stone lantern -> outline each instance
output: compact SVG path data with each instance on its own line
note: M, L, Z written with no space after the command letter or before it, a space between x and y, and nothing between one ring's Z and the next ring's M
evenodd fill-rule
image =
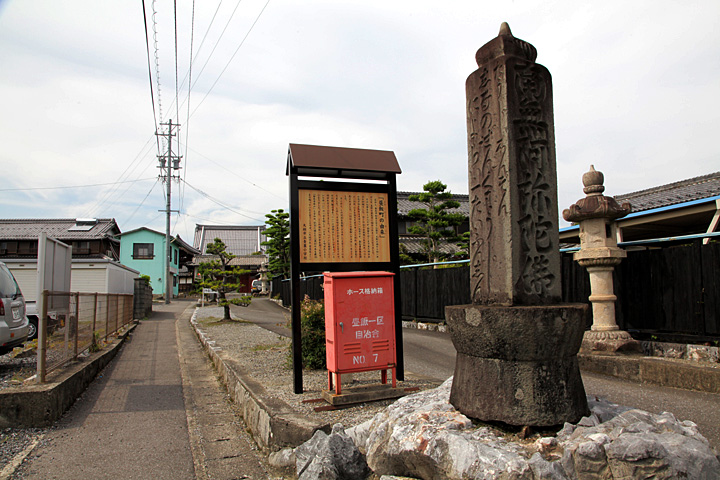
M269 287L268 274L268 267L266 263L262 263L259 270L260 274L261 286L261 294L264 295L268 294Z
M627 332L619 329L615 317L615 302L618 298L614 295L613 278L613 270L626 255L625 251L617 247L617 228L615 220L625 216L631 211L631 205L627 202L620 205L612 197L604 196L604 176L591 165L590 171L584 174L582 179L586 196L563 211L563 218L567 221L579 224L581 249L574 254L574 260L587 269L590 277L591 293L589 299L592 304L593 322L591 329L584 334L581 352L616 352L641 351L641 346Z

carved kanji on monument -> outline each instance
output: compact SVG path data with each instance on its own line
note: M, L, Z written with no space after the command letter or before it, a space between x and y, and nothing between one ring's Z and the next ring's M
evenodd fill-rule
M466 80L470 204L471 305L447 307L446 314L457 356L451 401L456 408L470 417L519 425L554 425L578 420L589 411L576 357L582 339L588 307L580 304L561 305L560 264L557 209L557 188L551 76L545 67L536 63L537 50L528 43L513 36L508 25L503 23L499 35L478 50L476 57L479 68Z

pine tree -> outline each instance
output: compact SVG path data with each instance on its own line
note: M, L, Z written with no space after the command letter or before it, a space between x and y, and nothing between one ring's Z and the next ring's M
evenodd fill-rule
M264 232L268 240L261 244L267 247L267 253L269 257L269 264L268 269L273 277L282 276L282 278L289 278L290 264L290 233L289 214L282 209L272 210L270 214L265 215L267 219L265 222L268 227Z
M452 199L452 194L446 190L448 186L437 180L426 183L423 187L424 192L409 196L409 200L425 204L426 208L418 208L410 210L408 217L418 223L408 229L408 233L424 236L424 249L429 263L439 262L444 256L439 250L439 241L443 239L454 240L458 238L453 227L460 225L466 217L458 213L450 213L446 210L460 207L460 203Z
M203 279L200 283L200 286L218 292L219 301L219 305L224 307L224 313L223 320L231 320L230 305L247 305L252 298L248 296L244 296L240 298L226 299L226 293L238 292L243 285L239 280L240 277L251 272L236 266L231 266L230 261L236 256L226 251L226 246L220 238L215 238L213 243L208 245L206 249L207 253L217 256L219 258L208 262L204 262L200 264L199 269Z

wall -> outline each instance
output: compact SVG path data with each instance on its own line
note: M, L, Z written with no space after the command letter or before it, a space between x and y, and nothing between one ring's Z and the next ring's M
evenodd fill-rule
M148 282L144 279L140 278L136 278L134 281L134 294L133 317L136 319L142 319L148 317L152 311L152 296L153 292Z
M617 296L616 309L617 322L620 328L629 331L638 338L653 336L680 343L717 341L720 337L720 243L714 241L705 246L699 240L690 245L674 246L636 251L627 251L628 255L615 270L614 287ZM402 312L404 318L438 322L444 321L445 306L470 304L470 273L468 265L454 268L402 268L400 277ZM590 286L587 270L574 261L570 252L561 255L562 301L570 303L589 303ZM300 282L301 298L306 294L315 299L323 299L322 277L312 277ZM273 280L272 295L281 295L284 307L290 305L290 281Z
M71 268L71 278L70 291L92 293L133 293L133 279L139 276L138 272L107 259L74 259ZM22 291L26 301L37 301L37 262L33 260L14 261L10 259L5 259L6 264L15 277Z
M146 229L140 229L122 235L121 239L120 254L121 263L133 269L138 270L141 274L150 276L151 280L151 286L155 294L164 295L165 289L165 269L164 265L165 247L165 235L157 232ZM154 246L154 258L150 259L133 259L133 243L152 243ZM173 261L171 264L171 271L177 272L179 266L175 262L176 254L179 258L178 248L171 244L171 257ZM179 286L177 283L174 287L173 295L177 295Z

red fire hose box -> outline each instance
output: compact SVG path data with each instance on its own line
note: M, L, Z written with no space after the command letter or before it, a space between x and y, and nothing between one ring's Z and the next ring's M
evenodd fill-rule
M326 353L329 383L329 390L333 389L333 373L336 374L336 394L341 395L341 386L340 375L345 373L381 370L382 383L387 383L387 369L392 370L392 387L396 386L395 312L394 305L393 273L385 272L340 272L324 274L324 289L326 333Z

